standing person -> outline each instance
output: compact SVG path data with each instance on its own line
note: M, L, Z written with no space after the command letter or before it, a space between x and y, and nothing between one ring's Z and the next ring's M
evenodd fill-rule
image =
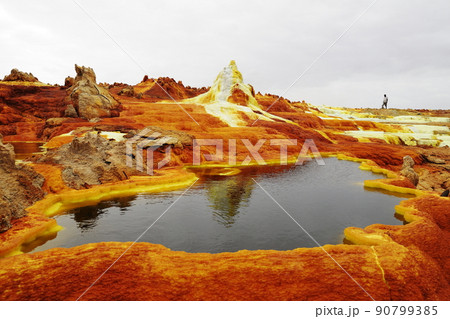
M382 110L384 108L388 109L387 108L388 99L385 93L384 96L383 102L382 106Z

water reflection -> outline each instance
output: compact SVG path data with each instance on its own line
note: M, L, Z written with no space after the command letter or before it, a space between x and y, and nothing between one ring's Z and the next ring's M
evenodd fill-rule
M137 196L129 196L131 197L120 198L112 200L106 201L101 202L96 205L92 206L88 206L76 208L69 211L66 213L70 213L77 226L82 232L87 231L96 227L99 219L103 214L107 214L109 212L109 208L114 207L120 208L120 214L123 215L129 211L129 207L131 207L133 202Z
M41 236L35 239L35 240L28 243L24 243L21 248L21 250L23 253L27 253L33 251L35 248L40 246L43 245L49 241L54 239L57 237L57 233L50 233L43 236Z
M232 227L239 217L242 212L246 210L250 201L255 184L252 178L262 178L267 179L280 178L290 171L302 168L291 166L257 166L239 167L239 173L233 176L221 176L226 171L222 168L216 169L204 169L192 170L201 178L205 181L204 186L207 192L207 198L210 203L209 206L212 210L213 219L221 225L227 228Z
M239 167L240 174L234 171L220 169L205 171L196 170L201 180L177 201L184 190L151 194L141 194L136 196L98 203L90 203L89 207L74 209L71 214L57 216L58 224L64 227L55 238L34 250L43 250L55 247L72 247L88 243L113 241L128 242L140 237L139 241L161 244L173 250L216 253L243 250L271 249L286 250L302 247L312 247L317 246L264 192L255 182L253 178L277 200L321 244L341 244L345 227L364 227L373 224L399 225L403 222L393 217L393 208L404 198L392 196L363 187L361 181L380 177L369 172L360 170L357 163L325 158L326 167L310 164L299 166L245 168ZM141 237L143 230L153 224L152 228ZM160 215L170 207L168 214Z
M14 147L15 157L16 160L23 160L31 156L31 155L44 153L45 150L42 148L43 142L4 142L10 144Z
M210 203L209 207L211 207L214 220L226 227L231 227L235 222L240 212L240 207L247 207L254 185L253 180L243 175L240 174L232 177L216 177L209 183L207 183L207 197Z

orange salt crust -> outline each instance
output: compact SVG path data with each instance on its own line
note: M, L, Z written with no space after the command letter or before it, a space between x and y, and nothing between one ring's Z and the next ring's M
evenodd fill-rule
M1 298L5 300L104 300L372 300L448 300L450 293L448 283L448 269L442 261L448 256L448 231L432 221L428 213L436 210L428 208L434 205L448 207L448 200L432 196L428 198L408 200L404 205L414 207L417 220L405 226L393 226L377 225L367 227L362 234L355 234L354 239L369 235L382 234L383 239L360 245L327 245L322 248L301 248L289 251L241 251L234 253L209 254L172 251L160 245L148 243L107 243L89 244L67 249L57 248L42 252L11 257L0 260L0 281L2 285ZM86 293L87 288L127 249L129 250ZM326 254L324 250L334 258L358 283L360 287ZM434 234L430 239L430 230Z
M362 229L349 227L345 231L346 239L354 245L327 245L322 247L367 291L368 295L320 248L301 248L290 251L244 251L218 254L174 252L162 246L149 243L136 243L80 300L371 300L371 297L377 300L448 300L450 293L448 282L448 254L450 200L423 191L419 197L403 201L396 209L409 223L403 226L372 225ZM57 248L42 252L9 257L0 260L0 282L5 285L0 297L5 300L76 300L92 282L132 244L111 242L85 245L68 249ZM48 209L61 196L65 197L70 208L71 199L97 194L110 185L100 185L88 190L71 191L48 197L30 208L31 213L12 228L21 236L32 238L40 230L55 227L48 218L44 218L41 214L46 211L50 215L56 212ZM181 171L169 170L157 182L179 180ZM390 191L392 182L404 180L400 179L380 180L378 186ZM380 172L381 168L369 162L365 168ZM337 156L342 159L362 161L356 158ZM123 189L124 182L113 183ZM58 286L50 284L56 279ZM136 178L142 182L145 178Z
M339 158L364 162L361 168L388 174L389 179L366 181L366 186L414 194L419 197L404 201L395 209L409 223L402 226L372 225L362 229L349 227L345 231L346 239L354 245L327 245L322 248L301 248L290 251L245 251L217 254L176 252L159 245L148 243L136 243L93 287L82 296L81 300L371 300L368 294L376 300L448 300L450 296L449 227L450 202L448 198L441 198L427 192L419 192L397 175L405 155L411 155L419 167L428 167L414 147L387 144L383 141L374 139L369 143L362 143L351 137L339 134L343 131L360 126L368 130L389 130L384 124L374 124L369 121L355 121L332 119L324 120L303 112L304 104L291 104L284 100L276 103L274 113L298 124L260 121L254 126L242 128L229 127L205 111L201 105L187 104L181 105L200 125L191 120L177 104L172 102L156 103L153 97L145 96L140 99L116 95L120 88L112 87L111 92L124 106L119 118L106 118L97 123L73 118L56 127L45 127L45 121L34 114L5 113L0 120L9 124L2 127L3 132L13 131L17 134L5 134L4 140L40 140L39 134L45 131L50 140L47 146L58 147L71 141L74 136L58 136L80 127L103 125L140 129L150 125L187 132L198 138L249 139L254 144L260 138L300 138L300 144L289 148L289 159L296 158L305 139L312 138L323 155L333 155ZM193 159L182 151L173 163L174 167L160 171L158 175L150 177L134 177L126 181L94 186L88 189L76 191L70 189L63 183L59 167L47 164L32 164L35 170L45 177L44 189L49 195L28 209L28 216L14 221L11 229L0 235L0 255L9 257L0 259L0 300L76 300L132 243L112 243L89 244L67 249L58 248L36 253L18 255L39 236L46 236L58 230L55 220L47 217L74 206L105 199L109 196L142 191L186 187L195 181L195 177L180 167ZM259 151L264 160L274 163L279 157L279 148L266 143ZM237 162L243 161L249 153L242 143L237 143ZM57 97L62 94L59 87L38 88L48 96L53 94ZM273 96L256 96L260 104L269 105L277 99ZM366 290L367 294L325 253L324 249ZM58 106L56 102L44 110L50 114L57 113ZM38 94L32 97L45 108L45 99ZM0 84L0 93L12 94L10 88ZM222 161L204 164L227 165L228 153ZM216 153L213 147L202 147L202 153Z

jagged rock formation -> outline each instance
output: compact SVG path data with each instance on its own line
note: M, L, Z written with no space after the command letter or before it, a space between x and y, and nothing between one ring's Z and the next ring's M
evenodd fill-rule
M0 233L8 230L11 226L11 221L26 215L25 209L39 199L43 198L44 194L41 188L45 179L28 166L23 164L15 165L15 154L12 144L4 144L0 135L0 185L3 185L0 189Z
M197 96L207 91L207 88L194 88L189 86L185 86L181 81L176 82L173 78L165 77L161 77L157 79L149 79L148 76L145 76L141 83L140 83L133 87L136 94L141 94L145 97L156 99L171 100L172 98L176 100L180 100Z
M263 95L259 92L254 96L258 102L263 108L266 112L269 108L271 113L278 112L291 112L306 111L309 109L307 104L305 101L299 102L293 102L283 97L272 94L267 93Z
M111 95L108 90L96 84L96 76L92 68L75 65L75 69L77 74L74 80L74 83L68 90L67 104L72 104L78 115L83 118L90 119L105 117L111 117L118 116L121 110L120 103L115 100Z
M286 119L276 116L264 111L256 99L254 90L252 86L244 83L242 75L237 68L235 61L232 60L229 65L220 72L211 88L205 93L193 98L184 101L188 103L195 103L203 105L208 113L217 117L230 126L246 126L249 119L254 121L258 119L267 121L280 120L278 121L288 122Z
M29 115L36 118L45 119L52 117L56 117L60 116L65 107L64 101L63 100L65 95L64 91L59 89L59 88L47 86L18 86L0 85L0 104L10 108L9 114L16 114L22 117Z
M64 145L57 149L50 150L36 161L39 163L54 163L62 166L62 178L68 187L78 189L101 184L120 180L124 180L133 175L138 175L141 173L134 169L126 166L126 155L125 143L107 139L94 132L89 132L83 137L75 137L72 142Z
M31 73L22 72L15 68L13 69L12 69L10 74L4 77L3 81L11 81L30 82L38 82L39 80Z
M180 150L192 146L193 140L193 136L182 132L162 129L157 127L148 127L138 132L134 130L129 130L122 140L108 139L102 136L102 132L92 131L87 131L83 137L75 137L70 143L63 145L59 148L50 150L45 154L38 157L36 163L51 163L61 165L62 169L61 174L63 180L66 185L74 189L87 188L91 185L96 185L128 179L130 176L146 174L146 171L139 171L131 165L127 167L127 152L126 143L128 138L133 138L133 145L140 143L146 144L141 149L152 147L159 149L155 156L155 163L159 162L164 156L162 153L166 147L172 147ZM136 156L136 147L134 147L129 155L134 159ZM58 122L61 119L50 119L54 122ZM84 130L90 130L93 128L84 128ZM95 128L101 130L100 126Z
M122 95L130 97L134 97L135 95L134 88L131 86L127 86L122 89L121 90L118 94L118 95Z
M446 147L437 148L421 149L420 148L419 152L422 158L427 164L427 168L420 171L420 179L417 188L423 190L431 190L440 193L450 188L450 148Z
M446 161L443 159L439 157L432 155L423 155L427 161L428 162L434 164L446 164Z
M408 155L403 158L403 165L400 174L410 180L413 185L416 187L419 181L419 177L418 174L414 171L414 167L415 163L411 156Z
M255 98L255 93L252 86L244 83L242 74L240 73L234 60L232 60L227 67L222 70L217 77L213 85L209 91L197 97L196 101L200 103L225 102L228 102L244 106L249 106L251 105L257 108L261 108Z

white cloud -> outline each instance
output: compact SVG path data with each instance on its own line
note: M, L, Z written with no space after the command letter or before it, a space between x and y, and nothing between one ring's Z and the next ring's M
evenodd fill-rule
M247 82L252 84L258 92L282 93L303 71L373 0L277 1L133 1L121 2L77 0L107 32L133 56L146 71L144 72L93 23L73 1L28 1L18 0L0 5L0 38L2 45L2 58L0 62L0 77L14 67L34 74L43 82L62 83L66 75L74 75L73 63L93 66L99 81L137 83L146 72L151 77L170 76L194 86L210 85L219 71L232 59L236 60ZM449 106L450 96L445 84L450 82L450 24L448 18L450 3L445 0L433 1L413 0L383 1L379 0L334 47L315 64L303 78L285 94L296 101L304 99L316 104L352 106L378 106L383 93L389 93L391 103L403 107L414 106L418 107Z

